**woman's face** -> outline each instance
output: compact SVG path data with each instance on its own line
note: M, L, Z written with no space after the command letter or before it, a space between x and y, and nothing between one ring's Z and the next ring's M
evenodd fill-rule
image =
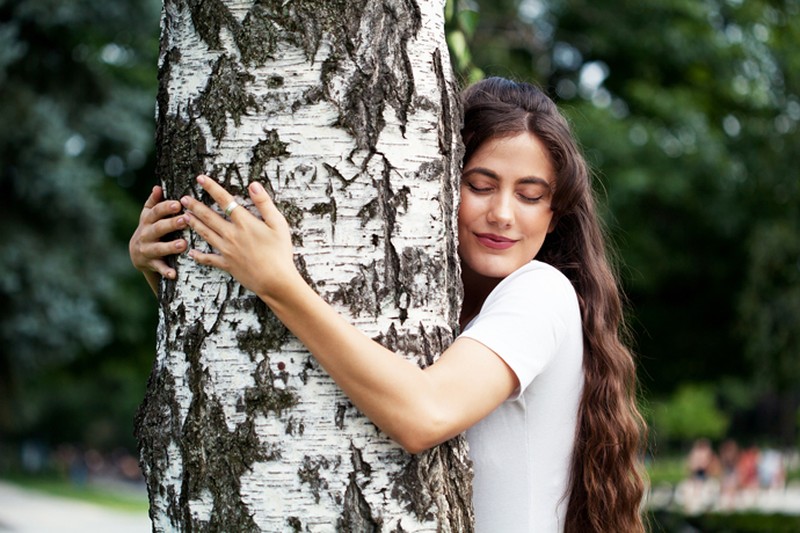
M490 139L480 146L463 168L460 188L461 198L458 214L459 253L466 279L483 278L502 279L535 257L552 227L553 215L551 208L552 191L555 186L555 173L545 147L537 137L527 131L513 136Z

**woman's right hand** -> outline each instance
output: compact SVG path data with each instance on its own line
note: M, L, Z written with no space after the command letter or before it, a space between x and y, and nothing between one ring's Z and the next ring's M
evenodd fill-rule
M162 188L156 185L145 203L139 219L139 224L129 242L129 252L131 261L136 269L142 272L152 289L157 295L159 281L162 276L168 279L175 279L177 274L174 269L167 264L164 257L186 251L188 244L184 238L167 241L161 241L165 236L173 232L182 230L187 227L187 222L180 203L174 200L164 201Z

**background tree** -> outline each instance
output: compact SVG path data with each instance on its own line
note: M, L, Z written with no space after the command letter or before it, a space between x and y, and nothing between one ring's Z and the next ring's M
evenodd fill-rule
M165 1L159 73L157 174L170 198L199 193L192 178L201 172L209 173L240 197L253 179L264 183L293 227L297 266L311 285L362 330L416 364L427 365L451 342L460 304L454 228L454 195L459 168L458 114L444 37L442 7L436 3L324 1L273 2L263 1L195 2ZM343 531L469 531L472 526L470 471L464 443L460 437L415 457L402 451L358 412L300 343L290 335L256 296L240 287L227 274L177 257L177 282L162 282L158 353L137 424L155 529L299 530L333 526ZM204 246L188 234L192 246Z
M30 437L49 445L67 441L109 449L122 445L134 447L129 421L141 395L152 356L152 303L142 298L141 282L131 270L123 244L135 219L143 190L137 187L137 172L152 175L153 115L155 92L152 73L157 50L158 2L98 2L79 0L25 2L12 0L0 2L0 113L4 127L0 131L0 191L4 200L0 216L0 436L0 447Z

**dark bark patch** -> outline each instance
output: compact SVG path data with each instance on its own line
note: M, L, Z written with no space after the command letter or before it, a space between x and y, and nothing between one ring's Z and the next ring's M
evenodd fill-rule
M156 136L157 149L155 173L160 182L164 184L166 198L176 199L186 194L192 194L191 178L201 173L204 169L205 159L209 155L203 133L193 119L186 119L178 115L163 115L159 121Z
M218 50L222 48L222 44L220 36L220 32L223 27L235 28L238 24L233 16L225 5L221 0L186 0L186 4L190 10L192 22L195 29L200 37L208 46L211 50Z
M167 504L166 515L172 527L179 528L181 514L178 498L173 486L168 487L165 495L165 487L159 483L165 476L170 464L168 453L169 445L180 437L180 416L175 396L176 386L172 374L164 367L155 364L148 380L145 398L139 407L134 420L134 433L138 441L140 464L147 483L151 519L156 519L153 514L156 509L156 497L165 497Z
M405 504L406 510L413 513L419 521L430 521L434 519L432 509L437 508L425 483L425 457L430 451L415 455L409 455L404 467L395 477L392 492L392 497Z
M226 134L228 116L238 127L241 123L241 117L247 114L249 110L258 111L258 106L256 100L247 90L247 85L255 81L255 76L241 69L238 63L227 55L222 55L216 61L206 86L196 102L200 114L208 123L213 136L219 142Z
M231 305L233 309L256 314L260 329L258 330L251 328L237 334L237 343L239 348L250 355L252 361L256 361L261 356L273 351L278 351L288 339L290 335L289 331L260 298L250 294L250 296L232 301Z
M287 525L296 533L302 532L302 522L298 517L294 516L287 517Z
M270 13L260 2L256 2L245 17L242 23L234 32L236 43L244 63L250 65L261 65L273 58L279 38L279 28L275 23Z
M435 520L439 523L448 523L452 530L466 533L474 531L474 519L472 505L472 475L471 464L458 459L462 454L458 451L463 444L463 437L457 437L425 452L408 456L408 460L399 474L393 480L392 496L405 504L405 508L420 520ZM446 502L435 505L433 497L435 493L437 502Z
M274 412L278 417L299 403L299 398L292 388L285 386L286 376L276 375L270 367L270 360L265 357L257 366L252 375L256 386L246 388L244 395L244 408L249 415L259 412L266 416ZM281 379L285 382L283 386L276 386L276 380Z
M356 481L356 474L352 471L345 493L343 505L342 514L337 522L336 532L360 532L367 533L380 532L382 527L382 520L372 517L372 510L362 492Z
M192 398L181 432L179 443L184 465L184 474L180 497L181 507L184 511L183 523L189 525L190 529L248 531L257 529L251 512L241 499L241 476L252 468L253 464L258 461L274 460L281 456L278 446L262 446L256 432L253 417L249 415L231 431L228 427L224 411L219 399L207 392L208 372L201 362L201 349L207 334L200 323L188 325L184 337L184 352L189 363L187 378ZM204 491L209 491L213 501L210 522L201 521L190 514L188 502L201 496Z
M314 204L308 211L311 214L319 216L330 215L331 225L335 225L337 216L336 201L331 195L329 202L319 203Z
M304 211L293 202L289 201L279 201L281 200L275 202L276 207L286 219L292 231L292 243L296 246L302 246L303 244L301 228L304 217Z
M317 503L319 503L321 496L321 492L328 489L328 484L324 477L320 474L321 469L328 470L331 466L330 461L325 457L320 455L315 457L305 456L302 464L298 470L298 476L302 484L307 484Z
M361 225L363 229L369 221L376 218L380 210L379 203L377 198L374 198L362 206L357 215L361 220Z
M357 317L367 313L377 317L381 314L381 303L388 293L381 281L374 263L367 266L359 266L359 273L352 278L348 283L342 284L328 297L330 301L338 302L346 306L353 317Z
M259 140L252 150L252 155L249 162L249 181L256 181L264 174L264 170L268 161L288 155L287 148L289 144L280 140L277 130L266 130L264 138Z

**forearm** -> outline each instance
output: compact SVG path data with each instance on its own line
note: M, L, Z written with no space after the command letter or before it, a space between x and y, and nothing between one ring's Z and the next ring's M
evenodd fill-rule
M151 271L143 271L142 273L145 279L156 297L158 297L159 291L159 287L161 276L157 272Z
M298 275L279 296L260 295L276 315L301 341L359 409L386 433L405 447L414 450L422 442L427 446L432 434L437 435L441 432L441 439L449 437L446 429L440 430L435 427L441 423L437 420L435 392L430 379L420 368L395 354L369 338L349 323L310 288Z

